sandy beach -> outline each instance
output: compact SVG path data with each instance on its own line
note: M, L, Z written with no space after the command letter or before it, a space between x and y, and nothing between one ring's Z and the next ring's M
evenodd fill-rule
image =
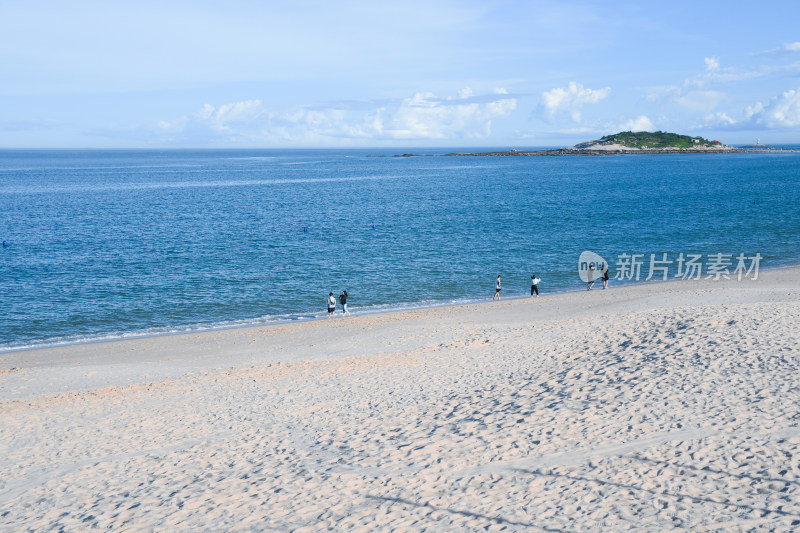
M227 531L490 531L751 530L790 531L800 528L800 268L761 272L758 280L653 283L478 304L101 343L0 354L0 530Z

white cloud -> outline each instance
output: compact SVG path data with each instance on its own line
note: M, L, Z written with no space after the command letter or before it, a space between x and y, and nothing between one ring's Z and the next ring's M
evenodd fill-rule
M618 127L617 129L621 131L630 131L634 132L645 131L654 131L655 127L652 121L646 116L642 115L634 119L629 120Z
M755 56L761 55L770 56L777 56L800 52L800 42L791 42L775 48L751 54Z
M575 123L580 122L581 118L581 111L582 107L588 104L595 104L607 97L611 91L610 87L595 89L586 88L581 84L574 82L570 82L567 88L555 88L549 91L542 93L541 99L541 103L546 117L551 120L560 115L568 115Z
M773 76L794 76L800 73L800 61L783 65L761 65L757 67L747 69L731 67L718 68L712 71L707 71L694 81L703 84L708 82L717 83L729 83L749 80Z
M688 131L697 131L710 130L714 131L725 130L740 130L747 129L746 127L742 127L743 121L738 121L724 112L717 112L715 113L710 113L704 116L699 124L692 125L687 128Z
M760 125L772 128L790 128L800 126L800 89L796 90L789 90L771 99L767 105L764 105L760 102L753 106L747 108L746 112L746 116L752 124Z
M703 90L699 88L704 83L697 83L687 79L683 86L670 86L658 87L646 96L646 100L654 102L665 100L681 106L692 111L708 113L718 106L721 102L727 98L726 93L713 90Z
M762 114L764 110L764 106L761 102L757 102L757 103L751 106L747 106L745 109L745 118L748 120L752 119L754 116Z
M488 136L491 132L492 119L508 116L516 107L517 103L515 98L510 97L505 89L496 89L489 101L484 97L475 97L469 88L460 92L458 99L439 100L433 93L417 93L413 97L404 99L390 120L386 133L395 139L442 139L450 137L463 138L478 138Z
M732 69L721 67L719 57L706 57L704 60L705 68L703 72L693 77L685 79L681 85L669 85L656 88L645 97L649 101L655 101L666 100L692 111L709 113L721 103L726 97L726 93L704 88L712 81L717 80L722 76L728 75Z
M710 126L712 125L726 127L734 125L737 121L724 112L718 112L713 114L707 115L705 118L706 126Z
M211 127L220 131L230 131L238 125L245 123L251 123L258 120L265 113L260 100L250 100L229 104L225 104L216 109L207 103L199 115L209 123Z
M195 131L204 130L221 134L232 134L256 126L266 113L260 100L249 100L230 104L225 104L217 108L206 103L201 110L194 115L181 117L171 121L160 121L158 125L162 132L173 134L180 134L188 129Z
M720 63L718 57L708 57L704 59L706 71L711 71L719 69Z
M467 87L459 91L459 98L468 98L472 96L474 94L471 88Z
M770 99L768 103L757 102L744 109L743 118L738 120L723 112L705 115L703 124L693 129L721 128L732 130L757 130L797 128L800 124L800 89L787 91Z
M690 110L707 114L707 116L724 101L729 98L728 94L719 90L711 90L710 86L722 86L740 82L773 76L794 76L800 73L800 62L778 65L761 65L750 68L726 67L721 66L719 58L715 57L705 57L704 61L705 67L703 71L692 77L686 78L681 85L668 85L654 88L646 97L649 102L668 101ZM779 48L783 50L800 49L800 43L792 43Z
M484 138L491 134L492 120L509 116L516 109L517 99L503 88L495 89L493 93L477 95L469 88L464 88L455 97L441 98L430 92L420 92L399 101L365 102L332 104L326 107L302 108L287 110L267 110L259 99L221 105L217 107L207 104L196 114L158 123L164 140L178 144L205 141L211 142L266 145L286 143L332 145L373 141Z

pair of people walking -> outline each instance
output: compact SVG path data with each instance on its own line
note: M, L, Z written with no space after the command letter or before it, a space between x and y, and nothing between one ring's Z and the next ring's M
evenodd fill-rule
M600 271L602 282L602 288L607 290L610 277L607 265L604 264L602 270ZM587 275L588 280L587 285L587 290L592 290L594 286L594 280L595 270L594 265L590 265Z
M531 297L535 294L538 298L539 292L538 285L542 280L535 274L531 276ZM501 282L501 275L498 275L496 282L496 290L492 300L500 300L500 293L502 289Z
M336 299L331 291L330 291L327 301L328 318L332 318L334 316L336 307ZM348 295L346 290L343 290L339 297L339 302L342 308L342 316L350 316L350 313L347 307L347 301Z

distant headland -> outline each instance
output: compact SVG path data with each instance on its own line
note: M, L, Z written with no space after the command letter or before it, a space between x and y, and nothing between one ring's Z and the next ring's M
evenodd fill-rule
M570 148L530 151L518 150L514 149L502 152L488 152L472 153L460 152L445 154L449 156L590 156L624 154L664 154L687 153L739 153L775 151L773 147L759 144L738 148L724 144L716 140L709 140L704 138L659 131L653 132L636 132L627 131L609 135L596 140L580 143Z

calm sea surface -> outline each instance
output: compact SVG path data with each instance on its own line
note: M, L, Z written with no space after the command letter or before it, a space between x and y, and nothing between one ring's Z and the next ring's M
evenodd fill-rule
M673 261L681 254L729 254L750 256L762 254L761 269L800 262L800 153L581 157L443 157L447 150L415 151L420 157L391 157L407 150L118 151L0 151L0 279L3 283L0 316L0 350L46 344L324 316L327 293L348 290L351 310L358 312L490 299L497 274L503 274L503 295L526 295L531 274L539 273L543 293L584 288L577 274L577 258L584 249L597 252L613 265L620 254L666 254Z

